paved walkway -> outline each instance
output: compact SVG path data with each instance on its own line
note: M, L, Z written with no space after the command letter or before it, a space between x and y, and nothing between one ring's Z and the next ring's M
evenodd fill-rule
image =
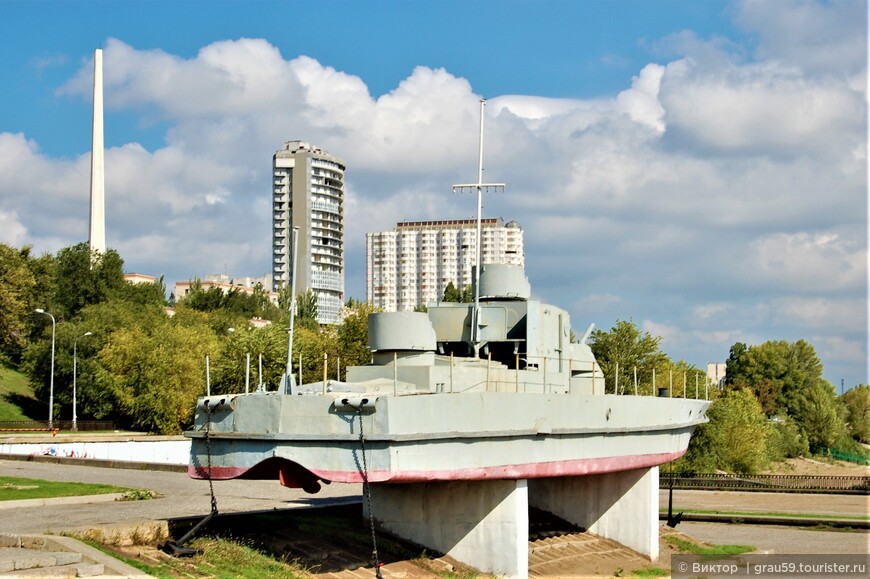
M28 508L25 516L0 516L0 533L51 533L148 521L207 515L211 509L208 481L191 479L185 473L104 468L10 460L0 460L0 473L6 476L62 481L109 484L121 487L143 489L158 493L162 497L153 500L107 503L79 503L41 508ZM334 484L324 486L318 494L310 495L301 490L282 487L277 481L230 480L213 482L219 511L225 513L308 507L341 500L361 500L361 485Z

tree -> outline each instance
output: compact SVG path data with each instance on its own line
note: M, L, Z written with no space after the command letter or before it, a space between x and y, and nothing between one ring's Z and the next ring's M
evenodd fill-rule
M819 447L834 447L846 436L846 429L843 417L840 413L840 409L833 385L823 380L818 380L802 390L797 394L792 402L792 409L791 414L806 437L811 449Z
M464 289L461 296L460 303L474 303L474 294L472 290L472 284L467 284Z
M725 395L713 401L707 413L709 422L698 427L689 444L689 448L681 466L694 470L710 472L715 468L737 473L752 474L766 467L769 462L767 444L770 427L758 401L749 389L727 391Z
M296 299L296 316L294 325L308 328L313 330L319 328L319 324L317 321L318 312L317 305L317 295L310 288L307 292L299 294Z
M841 397L842 402L846 412L846 424L850 435L855 439L866 444L870 442L870 385L861 384L844 393Z
M371 353L368 340L368 321L369 315L380 310L368 303L349 301L343 314L343 320L337 331L337 349L345 366L352 365L363 365L371 361Z
M654 368L659 381L667 377L666 373L670 363L668 356L658 349L662 337L653 337L647 332L643 332L631 321L617 320L616 325L608 332L597 330L592 332L589 344L605 377L605 384L610 386L612 392L615 387L617 365L619 370L620 390L627 389L629 384L633 384L633 369L637 367L640 393L652 394L652 377ZM661 370L665 370L664 377Z
M95 376L98 366L95 360L99 351L112 339L114 332L129 328L152 328L167 318L161 305L153 304L141 304L115 298L83 308L75 319L58 324L56 339L55 401L64 412L70 408L74 341L79 340L78 348L79 360L77 386L78 390L79 414L104 419L116 420L119 415L112 398L107 398L102 390L95 386ZM51 340L49 323L40 339L32 341L23 352L21 369L29 378L38 399L47 401L49 397ZM80 339L86 331L92 333L86 339Z
M112 400L119 413L119 421L124 427L166 434L178 433L191 424L197 397L206 392L205 355L218 356L221 350L217 339L206 325L181 325L174 319L165 319L151 328L126 328L114 332L111 341L97 354L100 365L97 375L97 386Z
M36 280L28 265L29 246L18 251L7 244L0 244L0 360L19 361L28 337L28 319L33 308L34 294Z
M768 458L772 461L782 461L788 458L809 455L809 446L806 437L792 418L788 416L778 416L771 420L767 441Z
M121 288L125 283L123 275L123 261L115 250L109 249L103 254L91 250L87 242L82 243L62 249L56 254L56 281L57 285L56 302L60 310L58 314L58 318L69 318L75 315L83 308L106 300L112 292Z
M142 305L151 304L162 306L168 305L165 295L165 287L162 276L159 280L151 283L137 283L139 284L126 283L113 291L111 297L122 301L134 303Z
M725 385L729 390L749 388L758 399L764 412L769 416L792 417L811 448L822 446L830 446L843 439L846 431L842 409L838 404L833 387L822 378L823 367L812 345L802 339L792 343L780 340L766 342L757 346L749 346L739 343L732 346L726 369Z
M747 346L741 342L733 345L726 366L725 387L731 389L750 388L759 400L766 414L770 416L780 413L793 414L797 401L803 391L822 379L823 367L812 345L803 340L792 343L781 341L769 341L757 346Z
M455 303L460 303L462 299L462 294L455 286L452 281L449 281L444 291L442 302Z

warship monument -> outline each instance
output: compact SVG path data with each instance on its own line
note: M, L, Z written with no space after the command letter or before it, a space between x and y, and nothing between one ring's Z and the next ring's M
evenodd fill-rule
M479 263L475 271L474 303L430 303L427 312L375 313L367 321L372 363L346 369L346 381L325 380L299 385L288 379L282 391L205 397L198 399L194 428L185 434L192 439L189 476L204 479L270 479L314 493L327 483L365 483L365 513L383 530L488 572L509 577L528 577L529 507L545 510L588 531L619 542L655 560L658 556L659 510L659 466L685 454L693 428L705 421L709 402L703 400L606 394L604 376L586 342L593 326L574 341L569 312L534 298L522 267ZM479 220L481 190L488 185L477 183Z

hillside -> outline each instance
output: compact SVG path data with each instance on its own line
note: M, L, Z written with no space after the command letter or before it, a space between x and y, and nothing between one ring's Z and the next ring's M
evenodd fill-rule
M31 385L25 376L19 372L5 366L0 366L0 421L37 420L44 420L47 414L47 406L35 399Z

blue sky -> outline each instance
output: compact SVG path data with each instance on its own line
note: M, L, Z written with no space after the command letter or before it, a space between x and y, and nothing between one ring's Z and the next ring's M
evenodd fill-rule
M169 283L207 274L261 275L269 270L270 158L284 140L306 139L347 161L347 294L365 298L364 234L406 219L465 218L475 211L472 199L451 196L449 185L476 177L477 101L487 97L487 176L508 183L508 192L485 200L485 214L518 220L525 229L527 270L535 294L568 309L581 332L590 321L605 329L626 318L659 336L668 355L700 366L725 359L732 343L805 338L814 344L834 384L867 382L867 8L864 2L569 1L547 2L143 2L0 2L0 241L51 252L86 238L92 50L104 48L107 164L107 238L132 271L165 275Z

